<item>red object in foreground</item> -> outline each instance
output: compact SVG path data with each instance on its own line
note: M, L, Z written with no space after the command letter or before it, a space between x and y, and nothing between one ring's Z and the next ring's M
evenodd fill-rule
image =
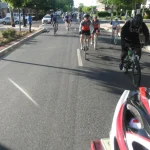
M92 141L91 144L91 150L104 150L102 146L102 144L100 140L96 140L98 141Z
M102 139L94 141L91 142L91 150L110 150L110 143L109 138L106 138Z

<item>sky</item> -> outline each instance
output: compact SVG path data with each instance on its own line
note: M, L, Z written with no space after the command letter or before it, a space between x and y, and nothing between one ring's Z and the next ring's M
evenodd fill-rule
M78 7L80 3L82 3L86 6L91 6L96 4L96 0L74 0L74 3L75 7Z

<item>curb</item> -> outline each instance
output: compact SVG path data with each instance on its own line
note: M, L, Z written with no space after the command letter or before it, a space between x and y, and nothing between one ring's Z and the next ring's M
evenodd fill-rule
M31 39L39 35L43 32L43 29L40 30L28 36L13 44L6 48L1 51L0 52L0 57L4 56L5 55L9 52L11 52L15 50L15 49L19 47L26 42Z

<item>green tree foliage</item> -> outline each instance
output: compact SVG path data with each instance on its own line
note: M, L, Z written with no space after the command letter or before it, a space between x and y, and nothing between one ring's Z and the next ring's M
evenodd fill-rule
M81 13L84 6L84 4L82 3L80 3L78 9L79 13L80 11Z
M59 9L62 9L64 11L70 11L72 8L74 4L74 1L72 0L30 0L30 2L26 3L26 7L33 8L39 11L43 11L46 12L50 10L51 9L53 9L55 11Z
M86 13L90 13L91 11L95 11L96 10L96 6L92 6L88 7L89 6L83 6L82 11L82 12Z
M135 0L99 0L99 2L103 3L107 6L115 6L113 7L115 8L117 15L120 10L121 9L125 9L129 10L134 9L135 4ZM143 3L144 0L136 0L136 3L141 3L139 4Z

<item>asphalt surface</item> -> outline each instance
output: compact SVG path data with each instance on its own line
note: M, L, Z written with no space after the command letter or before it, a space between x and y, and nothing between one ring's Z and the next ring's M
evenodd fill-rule
M79 42L78 29L78 24L74 22L69 32L66 31L63 24L60 25L57 35L54 37L52 29L49 33L45 33L31 40L16 50L1 59L0 64L0 109L0 136L0 150L55 150L59 149L64 150L90 150L90 141L97 139L108 137L111 125L114 110L120 96L125 89L132 89L131 79L129 75L123 74L118 68L120 53L120 46L115 46L109 43L110 39L109 33L102 31L99 41L98 50L95 52L91 46L87 56L89 60L84 60L84 51L78 50L81 57L80 61L76 50L80 48ZM150 87L150 82L149 78L150 74L150 67L149 58L150 54L144 52L141 60L142 72L142 85ZM79 66L81 60L83 65Z

